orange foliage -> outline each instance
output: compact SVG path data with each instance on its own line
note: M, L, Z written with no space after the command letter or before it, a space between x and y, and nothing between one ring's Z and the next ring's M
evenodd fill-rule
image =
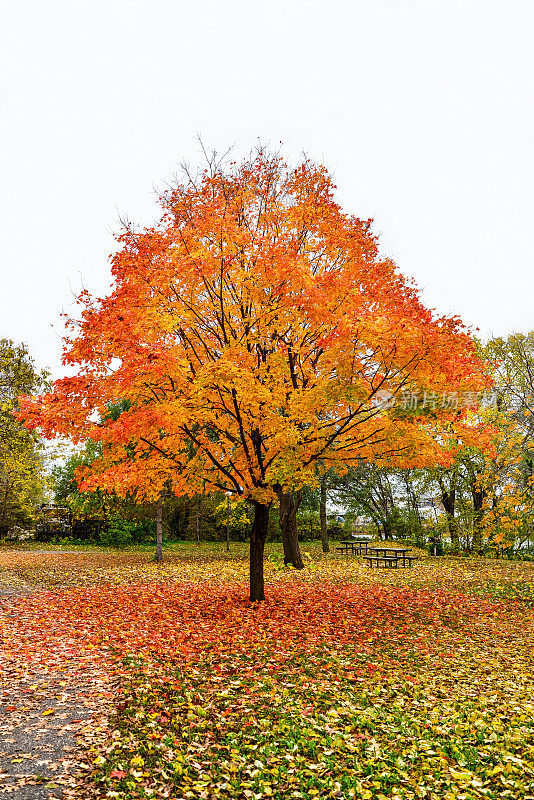
M85 481L85 488L103 487L123 494L134 489L153 499L168 479L177 495L215 486L260 503L270 503L275 482L293 489L313 479L316 459L342 466L361 457L370 459L396 457L399 463L421 464L436 457L435 442L420 418L374 407L376 391L432 388L433 392L480 386L481 368L474 354L472 340L457 318L433 318L389 259L380 258L370 222L347 216L333 200L333 184L325 169L306 161L291 172L280 159L261 152L254 159L225 171L215 167L163 197L164 214L158 226L138 232L126 228L119 238L121 249L113 258L114 289L108 298L93 299L83 291L81 322L71 321L72 337L66 344L64 363L78 368L78 375L57 381L51 394L24 403L27 422L49 436L63 434L81 442L89 437L103 442L104 454ZM105 418L110 403L127 401L127 409L115 420Z

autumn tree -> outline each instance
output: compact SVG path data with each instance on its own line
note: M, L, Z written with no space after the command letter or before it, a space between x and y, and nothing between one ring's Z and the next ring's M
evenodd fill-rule
M42 387L46 380L46 374L37 371L25 345L18 345L8 339L0 339L0 532L5 533L13 524L20 523L25 524L32 521L36 504L42 499L45 486L43 467L43 456L40 439L28 430L13 416L18 407L19 396L33 392Z
M467 414L467 419L460 417L449 427L449 445L454 458L449 469L438 468L443 478L442 484L449 482L448 491L441 492L447 514L452 538L457 536L454 512L455 491L466 491L470 494L472 513L472 550L480 553L487 544L501 547L528 534L528 518L532 508L532 485L529 479L529 464L532 458L534 442L531 413L534 409L534 334L512 334L507 340L494 339L484 344L478 343L479 352L486 364L494 386L493 401L490 407L481 406ZM512 511L517 508L517 519Z
M189 175L162 196L163 215L158 225L140 231L127 224L119 236L119 249L112 259L114 286L109 296L100 299L81 293L81 319L70 322L71 330L65 345L64 362L78 374L57 381L51 393L26 402L24 417L47 436L68 435L78 442L89 438L102 443L103 453L83 482L86 489L99 486L121 492L136 490L155 500L167 481L177 495L217 490L248 500L255 512L250 534L250 599L264 599L263 554L271 503L315 480L316 461L341 471L359 458L397 458L401 464L422 463L435 456L436 445L424 423L373 403L379 391L426 390L437 392L458 390L480 372L471 337L457 318L437 318L423 306L414 287L404 280L390 260L380 256L370 222L345 214L334 200L334 185L326 169L306 159L292 170L279 157L260 150L241 164L212 162L197 176ZM116 419L105 419L106 403L127 399L129 408Z
M485 460L482 468L478 467L473 502L477 501L474 510L474 547L481 544L484 537L491 546L505 549L528 539L531 532L534 509L534 331L527 334L514 333L506 339L494 338L481 347L481 354L488 364L497 390L497 400L490 414L494 431L495 444L493 457Z
M495 338L489 341L483 349L483 355L487 361L491 362L492 371L499 393L499 401L501 409L513 417L523 437L523 448L527 456L534 460L534 330L526 334L518 333L511 334L507 339Z

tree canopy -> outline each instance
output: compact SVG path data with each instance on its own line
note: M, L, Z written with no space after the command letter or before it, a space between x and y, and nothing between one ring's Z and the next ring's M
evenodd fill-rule
M437 317L421 303L415 288L401 276L391 260L380 256L370 221L344 214L334 199L335 187L326 169L307 160L290 170L279 156L260 151L241 164L212 162L198 177L190 176L162 196L163 216L156 226L139 231L127 224L119 236L119 251L112 257L113 291L102 299L80 294L81 318L70 322L71 333L65 345L64 363L77 368L77 375L56 381L52 393L25 402L24 416L47 436L66 435L79 442L90 438L103 444L102 458L94 463L83 485L155 498L168 481L177 495L212 488L228 491L254 504L256 516L251 535L251 599L263 599L262 559L268 509L280 487L291 491L315 480L316 463L342 470L359 460L395 459L401 465L423 464L440 456L428 417L450 413L440 408L431 415L416 415L378 404L379 392L425 391L438 398L450 391L482 386L483 372L470 335L458 318ZM106 409L114 402L125 403L121 414L111 419Z

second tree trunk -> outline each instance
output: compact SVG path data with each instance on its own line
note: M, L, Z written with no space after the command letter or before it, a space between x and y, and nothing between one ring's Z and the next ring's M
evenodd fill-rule
M319 507L320 525L320 535L323 552L328 554L329 550L329 547L327 525L326 504L327 498L327 482L326 475L322 475L319 480L320 486L320 503Z
M301 491L285 493L280 488L277 492L280 508L280 513L279 522L281 530L284 555L284 565L291 565L297 569L303 569L304 566L301 555L298 542L297 513L301 499Z

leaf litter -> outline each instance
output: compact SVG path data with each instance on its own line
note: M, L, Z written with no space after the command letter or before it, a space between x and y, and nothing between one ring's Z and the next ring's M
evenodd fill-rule
M221 574L219 558L172 559L165 569L156 570L140 554L86 554L68 559L56 554L39 558L17 553L19 576L56 587L52 590L3 598L1 612L5 641L3 684L28 689L33 676L48 676L48 697L34 696L35 725L51 722L63 711L58 678L81 690L90 723L65 720L82 734L80 749L63 754L64 783L62 796L126 798L241 798L330 797L455 799L534 797L534 625L530 603L533 571L529 564L445 559L392 575L368 571L359 563L322 558L306 574L270 569L267 602L256 607L247 602L238 559ZM11 552L2 566L14 568ZM31 749L18 750L18 759Z

